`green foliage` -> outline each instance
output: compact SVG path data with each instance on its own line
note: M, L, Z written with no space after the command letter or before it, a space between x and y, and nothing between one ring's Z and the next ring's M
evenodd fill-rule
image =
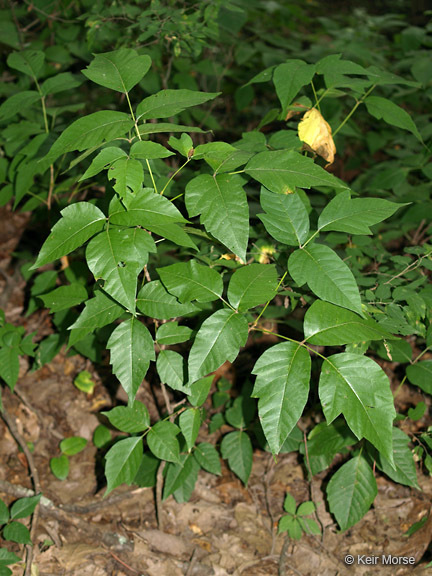
M296 540L300 540L303 534L307 534L320 535L320 528L316 521L307 517L315 513L316 508L314 503L311 501L307 501L302 503L297 507L294 497L289 493L287 492L284 503L284 509L287 513L280 518L278 528L278 533L286 532L291 539Z
M51 35L61 47L54 49L46 35L39 41L29 31L22 51L11 16L6 41L9 82L0 83L5 100L0 107L0 121L3 125L0 202L31 211L45 238L33 266L25 264L30 297L27 314L44 305L51 310L55 332L38 345L35 368L51 360L64 344L98 363L107 349L112 369L129 400L102 415L108 419L95 430L93 443L105 453L107 493L123 483L150 486L163 481L163 499L172 495L181 503L190 498L200 469L221 474L220 455L245 485L250 477L255 445L275 454L296 450L305 456L311 475L330 468L327 496L330 509L343 531L354 525L367 512L377 492L371 462L393 481L418 487L410 440L394 423L396 414L388 377L375 358L391 359L406 368L406 381L430 395L431 360L425 355L432 347L432 292L427 282L432 266L428 221L432 215L429 117L423 112L431 98L429 55L432 27L428 23L421 38L403 33L404 23L398 20L397 31L359 9L355 16L335 14L333 27L325 15L311 18L306 8L280 2L200 3L190 10L186 3L154 2L142 13L138 0L124 3L120 27L118 5L99 2L62 8L66 21L83 9L69 41L64 41L62 22L53 20ZM0 376L12 391L18 378L19 354L35 355L31 337L3 320L0 327ZM331 170L324 166L322 149L303 145L296 133L300 116L314 107L332 128L338 156ZM310 502L298 506L288 494L279 528L294 539L319 532ZM281 341L261 351L235 385L220 377L218 370L254 345L261 332ZM60 445L61 455L50 459L51 471L61 480L69 474L69 457L85 447L85 439L68 437ZM137 395L144 378L168 400L160 419L153 420ZM426 469L432 470L430 430L412 438ZM317 425L308 424L305 439L297 426L306 408L315 410ZM81 373L74 382L82 391L93 392L89 374ZM206 433L219 432L218 440L202 441ZM343 460L336 471L330 466L337 455ZM24 21L29 17L20 7L15 17ZM416 358L406 336L415 339ZM332 42L318 41L323 32ZM53 226L47 230L47 209Z
M41 494L16 500L9 508L4 502L0 500L0 531L2 538L5 542L9 542L33 545L30 536L30 531L27 526L16 520L26 518L32 515L41 498ZM7 567L21 561L20 557L6 548L0 548L0 571L7 576L13 572Z

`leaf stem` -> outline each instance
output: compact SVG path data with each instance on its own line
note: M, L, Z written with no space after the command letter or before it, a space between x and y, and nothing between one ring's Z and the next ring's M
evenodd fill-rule
M188 158L185 163L178 168L173 174L165 185L163 189L161 190L160 195L163 195L166 189L171 182L180 171L190 162L191 158ZM183 194L183 193L176 197L177 198Z
M315 100L315 104L319 112L321 112L320 107L320 101L318 98L313 81L312 79L311 81L311 85Z
M139 140L142 141L142 138L139 132L139 131L136 118L131 104L128 92L125 92L125 94L128 104L132 119L133 119L135 131ZM154 178L148 159L146 159L146 162L155 192L158 193L156 185Z
M312 236L301 246L299 246L300 249L304 249L307 245L319 232L319 229L312 234Z
M360 100L358 100L352 109L341 123L336 129L333 133L333 137L334 136L338 133L351 117L357 109L364 101L370 94L374 89L377 85L375 83L362 97Z

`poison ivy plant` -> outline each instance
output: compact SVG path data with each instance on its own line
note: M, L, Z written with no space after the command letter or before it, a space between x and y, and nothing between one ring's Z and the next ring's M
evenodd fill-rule
M116 5L105 8L103 34L96 23L103 19L98 1L82 16L88 23L87 44L76 37L55 74L52 53L38 49L21 50L13 40L8 65L16 80L0 110L0 120L9 122L5 132L5 183L1 198L27 210L51 209L52 226L33 266L26 269L31 286L28 313L42 304L50 309L57 332L40 344L36 366L50 360L63 344L97 362L107 349L113 371L127 395L128 403L103 414L122 434L112 439L108 428L98 428L93 443L106 451L107 493L123 483L150 486L163 482L163 499L172 495L182 503L190 498L200 469L220 475L220 456L245 485L251 475L254 443L276 455L294 450L305 455L310 475L329 468L338 453L345 459L335 473L330 472L327 494L330 509L342 530L351 527L367 512L377 493L373 465L394 481L418 487L409 439L395 424L396 415L389 379L376 357L406 364L406 380L430 395L430 364L432 295L426 280L431 269L431 253L423 211L430 210L430 131L423 117L414 120L403 105L403 89L420 102L426 76L422 66L412 64L414 81L396 76L369 50L360 60L305 47L295 33L291 44L282 37L278 52L265 33L257 50L246 42L235 51L233 73L212 61L206 48L216 43L220 52L241 32L255 8L219 2L200 5L194 13L159 1L140 17L129 35L118 37ZM264 334L280 340L259 353L235 387L218 373ZM280 527L295 538L303 532L316 533L309 502L297 507L288 497ZM246 132L233 127L230 142L215 139L220 133L227 92L235 94L235 107L257 120ZM22 333L0 329L0 352L6 354L0 376L13 388ZM166 402L159 420L152 420L138 392L145 378L152 387L161 387ZM69 456L82 446L76 437L61 447L62 455L51 460L51 469L59 479L68 476ZM320 401L319 423L303 438L297 425L312 396ZM324 168L319 145L325 128L325 140L337 157L331 169ZM320 120L309 125L307 143L297 127L306 113ZM370 167L363 151L385 155L385 162ZM413 361L408 336L416 334L421 351ZM399 249L389 247L401 232L413 240ZM196 74L190 74L190 62L202 58ZM218 439L204 442L206 426ZM356 175L346 179L343 164ZM282 3L274 8L287 17Z

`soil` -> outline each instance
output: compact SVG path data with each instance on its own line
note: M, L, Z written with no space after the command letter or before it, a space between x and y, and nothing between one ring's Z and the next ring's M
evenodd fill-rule
M43 496L34 533L32 576L132 576L321 575L431 574L427 564L431 561L432 516L410 538L405 535L410 526L431 513L432 478L418 467L419 491L396 484L377 471L378 495L372 508L360 522L347 532L341 533L323 501L328 471L315 476L311 483L297 453L280 455L276 462L270 454L256 449L251 477L246 488L224 464L220 478L202 471L189 503L179 504L171 497L164 501L157 517L154 489L122 485L105 498L99 454L92 441L93 430L101 423L100 413L123 400L121 392L112 397L103 384L103 378L85 358L62 351L54 360L37 371L32 371L23 359L15 395L5 388L2 392L7 423L0 419L0 497L8 504L32 490L28 458L21 452L16 437L34 445L31 460L38 473ZM38 311L28 318L24 317L24 283L13 267L12 254L27 219L20 214L12 230L3 231L0 237L0 289L8 321L22 324L40 338L52 329L46 312ZM305 536L297 542L277 533L277 523L283 512L283 500L288 490L299 503L312 499L318 506L317 518L323 530L320 537ZM59 441L68 436L80 436L89 440L86 449L70 458L70 473L66 480L60 481L50 472L49 459L59 455ZM425 398L407 385L396 396L397 410L402 412ZM76 375L85 368L90 371L97 386L91 396L80 391L72 384ZM414 557L416 566L382 566L382 555ZM396 364L382 362L395 390L399 382L395 374ZM23 547L7 543L7 547L24 558ZM343 559L349 554L355 556L356 566L348 566ZM423 420L409 424L418 427L430 425L427 414ZM14 575L24 574L22 563L13 567ZM5 211L0 217L1 221L13 222Z

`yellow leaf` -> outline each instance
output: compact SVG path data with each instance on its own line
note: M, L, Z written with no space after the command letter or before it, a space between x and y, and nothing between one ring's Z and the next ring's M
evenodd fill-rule
M331 128L317 109L313 108L305 113L298 127L298 131L299 139L310 147L310 149L320 156L324 158L329 164L333 164L336 148L332 136Z

